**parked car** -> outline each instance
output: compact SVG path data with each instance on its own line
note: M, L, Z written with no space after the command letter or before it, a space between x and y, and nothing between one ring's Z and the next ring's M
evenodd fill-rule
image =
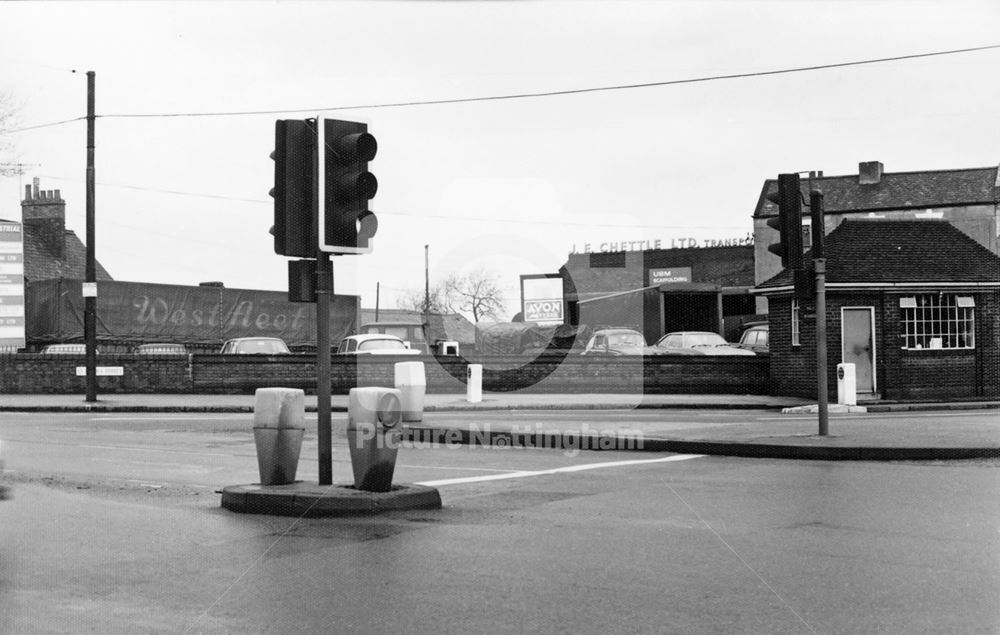
M661 337L651 349L654 354L711 355L755 355L752 351L739 348L735 345L728 342L720 335L713 332L691 331L669 333Z
M187 355L188 351L183 344L169 343L149 343L136 346L134 353L142 355Z
M86 355L86 344L67 343L65 344L52 344L44 346L41 351L41 354L54 355Z
M289 354L290 350L284 341L280 338L260 337L248 337L242 338L231 339L225 342L220 351L223 354Z
M420 350L410 348L407 342L396 336L385 334L359 334L346 337L341 341L336 354L359 355L421 355Z
M424 324L419 322L405 321L379 321L363 324L358 330L358 334L382 334L395 336L410 344L411 349L418 350L423 353L429 353L430 350L424 336Z
M582 355L609 355L613 356L630 355L643 355L647 346L644 336L636 330L624 328L597 329L584 348Z
M749 350L755 353L769 353L769 326L767 323L751 324L742 334L738 346L743 349Z

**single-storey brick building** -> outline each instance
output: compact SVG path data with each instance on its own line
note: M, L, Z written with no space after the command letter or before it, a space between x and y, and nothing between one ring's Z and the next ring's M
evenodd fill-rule
M827 382L830 394L836 397L838 363L855 363L858 397L896 400L1000 398L1000 257L944 220L905 220L885 221L845 220L826 237ZM816 397L815 375L816 334L814 302L795 299L792 271L785 269L754 290L768 298L772 389L773 393Z

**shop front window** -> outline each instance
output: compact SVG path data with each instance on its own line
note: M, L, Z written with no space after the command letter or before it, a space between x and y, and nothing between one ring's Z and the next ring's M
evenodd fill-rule
M970 349L975 347L975 303L973 297L944 294L926 294L914 296L905 296L900 298L902 347L906 349Z

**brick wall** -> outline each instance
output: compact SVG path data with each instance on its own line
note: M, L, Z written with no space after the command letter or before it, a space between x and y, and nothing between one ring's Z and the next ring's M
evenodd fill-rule
M61 355L16 354L0 356L0 394L29 394L33 393L62 394L84 393L86 389L86 376L76 376L76 367L86 367L85 356ZM99 393L190 393L190 362L187 356L169 356L157 357L130 355L101 355L96 362L99 367L123 367L123 376L98 376L97 389Z
M874 293L830 293L827 297L827 387L831 402L836 401L836 367L842 360L841 308L874 306L876 357L875 361L876 387L882 398L892 400L1000 398L1000 293L960 293L976 298L976 349L907 350L901 347L901 313L898 294ZM801 347L791 347L790 297L773 297L769 299L770 314L771 384L773 394L816 398L815 342L816 338L815 319L801 319Z
M768 356L727 357L661 356L647 358L625 357L604 360L576 355L547 354L534 359L514 356L477 358L470 361L483 364L483 390L488 391L511 391L589 393L711 393L768 394ZM312 355L235 356L212 353L183 357L120 355L101 355L99 366L122 366L125 372L119 377L98 377L98 393L242 393L268 386L298 387L313 392L316 386L316 362ZM394 363L401 361L424 361L428 393L465 393L468 361L457 357L382 356L363 358L335 358L330 368L334 394L346 394L352 386L394 385ZM76 377L75 368L86 364L82 356L0 355L0 393L84 393L85 377Z

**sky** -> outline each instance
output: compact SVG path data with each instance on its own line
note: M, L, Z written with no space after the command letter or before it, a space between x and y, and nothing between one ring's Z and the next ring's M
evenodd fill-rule
M380 147L369 167L380 183L370 207L380 218L373 254L334 258L335 292L361 296L365 308L396 308L398 296L424 289L426 263L432 286L452 273L486 272L504 289L508 318L519 310L519 275L557 272L571 251L599 250L604 243L736 240L752 233L752 214L765 180L783 172L822 170L826 175L857 174L858 162L881 161L886 172L981 167L1000 164L1000 49L774 74L778 71L1000 44L1000 4L994 0L700 2L386 1L371 2L0 2L0 89L16 107L15 120L1 137L0 163L21 163L22 173L0 179L0 218L19 220L24 185L39 177L41 190L59 189L67 203L67 227L85 237L87 70L96 72L96 257L116 280L190 285L217 280L232 288L286 290L287 259L274 253L271 235L274 121L322 116L366 122Z

